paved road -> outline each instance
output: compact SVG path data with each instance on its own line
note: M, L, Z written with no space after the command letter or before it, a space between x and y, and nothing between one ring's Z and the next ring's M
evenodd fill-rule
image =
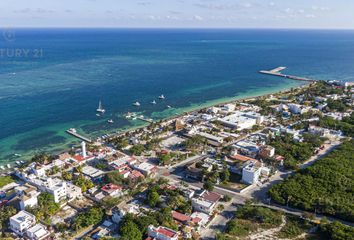
M216 233L219 232L224 232L226 227L227 222L233 218L234 218L237 207L231 202L224 204L225 208L222 212L215 217L208 225L207 228L205 228L200 231L201 237L202 240L210 240L215 239Z

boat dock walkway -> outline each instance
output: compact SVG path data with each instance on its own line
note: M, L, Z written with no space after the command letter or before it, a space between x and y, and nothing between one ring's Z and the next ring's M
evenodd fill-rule
M69 129L70 130L66 130L67 133L75 137L88 143L92 143L92 140L79 134L75 131L73 131Z
M136 118L142 121L148 122L149 123L153 123L153 120L151 119L147 119L143 117L139 117L141 116L138 117Z
M290 79L299 81L316 82L321 80L319 80L303 77L301 77L290 75L288 75L281 73L281 71L286 69L286 67L280 67L270 70L261 70L260 73L268 75L276 76Z

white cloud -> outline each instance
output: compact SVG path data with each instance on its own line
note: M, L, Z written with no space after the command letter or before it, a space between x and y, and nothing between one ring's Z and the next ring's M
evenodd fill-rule
M204 18L199 15L194 15L194 20L202 21Z

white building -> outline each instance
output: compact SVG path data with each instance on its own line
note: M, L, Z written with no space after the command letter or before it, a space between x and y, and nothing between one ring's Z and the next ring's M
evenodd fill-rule
M218 120L222 123L222 124L228 127L233 128L239 130L247 129L251 128L255 125L260 124L264 121L264 117L258 113L254 112L245 112L237 111L236 113L232 114Z
M40 179L34 178L36 179L29 179L29 183L33 184L34 185L41 190L47 192L52 195L54 196L54 200L57 204L58 203L67 199L67 183L64 181L58 178L44 178Z
M49 237L50 233L44 225L40 224L37 224L27 230L26 233L27 237L32 240L42 240L48 237Z
M151 224L148 228L148 236L155 239L160 240L177 240L179 235L178 232L162 226L156 227L155 227L152 225Z
M243 154L244 155L250 156L254 158L258 154L260 150L260 146L256 143L251 141L243 140L242 140L232 145L237 151L238 152Z
M204 227L206 226L209 221L210 217L209 215L202 212L198 212L196 211L191 214L191 218L193 219L192 221L197 223L199 226Z
M82 173L88 177L89 177L93 180L97 180L101 178L102 178L105 173L102 171L98 169L91 166L90 166L87 165L82 168Z
M154 174L156 172L157 168L156 166L151 164L147 162L142 162L142 163L134 165L133 164L133 168L139 171L145 175L146 176L148 176Z
M215 203L201 199L202 198L192 198L192 206L195 211L203 212L209 214L211 214L216 204L217 203Z
M11 217L10 218L10 229L20 236L23 236L27 230L36 224L36 220L35 216L31 214L26 211L23 210Z
M308 112L311 108L312 107L308 107L297 104L288 104L288 107L291 112L291 113L296 114L302 114Z
M262 167L255 166L258 164L251 162L251 163L244 167L242 171L242 181L248 184L253 184L258 182L259 181L259 177L261 173Z
M17 192L19 196L19 202L20 208L21 210L25 210L28 207L34 207L38 205L38 196L41 194L36 189L32 188L28 188L23 191L16 189Z
M58 203L62 201L65 201L67 196L67 184L66 182L61 180L62 179L54 178L48 178L44 185L45 187L45 191L49 193L54 196L54 200L57 204Z
M233 112L234 111L236 106L234 105L236 104L230 104L232 103L228 104L225 104L224 107L223 105L221 109L224 111L229 112Z

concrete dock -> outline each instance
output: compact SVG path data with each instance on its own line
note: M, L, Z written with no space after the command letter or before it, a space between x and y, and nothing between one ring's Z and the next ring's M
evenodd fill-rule
M148 122L149 123L153 123L153 120L151 119L149 119L142 117L141 118L140 116L136 118L142 121Z
M321 80L319 80L303 77L301 77L290 75L288 75L281 73L281 71L286 69L286 67L280 67L270 70L261 70L260 73L263 74L275 76L286 78L299 81L316 82Z
M75 131L74 131L71 129L65 131L67 132L67 133L75 137L88 143L92 143L92 140L79 134Z

